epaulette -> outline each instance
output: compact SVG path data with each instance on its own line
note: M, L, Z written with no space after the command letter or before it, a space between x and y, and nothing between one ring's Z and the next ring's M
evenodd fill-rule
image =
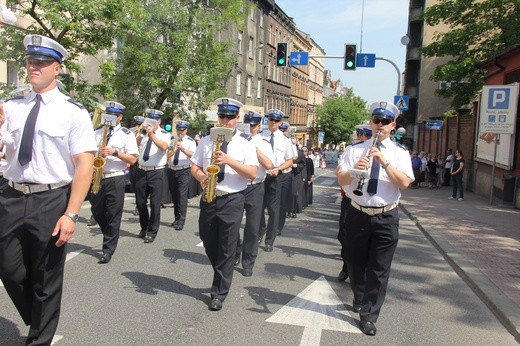
M194 141L194 139L190 137L185 137L189 140Z
M353 146L358 145L365 142L366 141L361 141L356 143L350 144Z
M78 102L71 98L70 97L67 101L75 105L79 108L82 109L86 109L82 104Z
M127 128L125 127L121 127L121 129L124 133L128 135L129 134L132 132Z
M406 151L408 151L408 148L404 145L398 142L395 142L396 146Z
M7 102L13 100L23 99L26 97L22 95L18 95L20 96L16 96L5 100L4 102Z
M253 138L249 135L243 132L239 135L242 137L248 140L249 141Z
M163 133L167 133L169 132L161 128L160 131Z

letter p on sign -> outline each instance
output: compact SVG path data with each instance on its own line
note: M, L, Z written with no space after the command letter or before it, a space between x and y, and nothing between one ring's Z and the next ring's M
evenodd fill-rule
M496 88L497 89L494 88L489 90L488 110L489 109L508 109L509 105L510 89Z

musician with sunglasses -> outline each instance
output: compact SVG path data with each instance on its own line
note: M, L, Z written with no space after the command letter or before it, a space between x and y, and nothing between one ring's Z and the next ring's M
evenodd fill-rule
M219 98L215 102L218 108L217 112L219 126L234 130L232 140L222 142L218 151L210 135L203 137L191 158L192 163L191 172L195 179L203 185L207 183L208 176L205 170L210 164L220 165L220 171L217 176L215 191L216 196L214 201L205 201L203 197L200 202L199 233L206 252L214 271L211 293L211 299L208 308L213 311L218 311L222 309L223 303L229 292L233 276L236 249L244 208L245 194L248 182L256 178L257 169L259 164L255 147L250 140L250 136L236 129L240 108L244 105L239 101L229 98Z
M346 210L346 219L349 220L345 232L347 264L354 298L352 309L360 315L360 330L367 335L375 335L377 330L375 325L385 298L392 259L398 242L398 211L397 206L401 195L400 190L408 187L414 178L408 151L400 144L390 139L390 133L396 126L396 119L399 114L398 108L390 102L381 101L373 103L370 107L371 118L370 125L375 140L360 142L347 147L337 172L338 182L352 202ZM363 185L353 169L360 171L366 170L370 173Z

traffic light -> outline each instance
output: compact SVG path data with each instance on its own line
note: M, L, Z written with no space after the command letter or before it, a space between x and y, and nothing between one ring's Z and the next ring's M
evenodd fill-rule
M287 66L287 43L284 42L280 43L281 42L277 43L276 54L276 66Z
M173 121L172 117L167 117L164 124L164 130L168 132L171 132L172 128L172 121Z
M399 142L401 142L401 141L406 133L406 131L404 127L400 127L396 129L395 134L395 140Z
M356 44L346 44L345 47L344 66L344 70L355 70L356 68L356 53L357 49Z

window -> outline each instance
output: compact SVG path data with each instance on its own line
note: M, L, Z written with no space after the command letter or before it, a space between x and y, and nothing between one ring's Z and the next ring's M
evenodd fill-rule
M256 96L259 100L261 97L262 81L262 80L260 77L257 81L257 96Z
M243 36L242 32L238 32L237 45L237 52L240 54L242 54L242 44Z
M254 57L254 52L256 47L254 45L254 41L253 37L249 37L248 57L249 59L253 59Z
M263 24L263 13L260 13L259 21L259 25L262 29L264 25Z
M241 75L239 72L236 77L236 94L239 95L241 94Z
M250 76L248 76L247 81L247 96L248 98L252 97L252 77Z
M258 63L263 63L263 43L261 41L259 44L259 47L262 47L258 49Z

